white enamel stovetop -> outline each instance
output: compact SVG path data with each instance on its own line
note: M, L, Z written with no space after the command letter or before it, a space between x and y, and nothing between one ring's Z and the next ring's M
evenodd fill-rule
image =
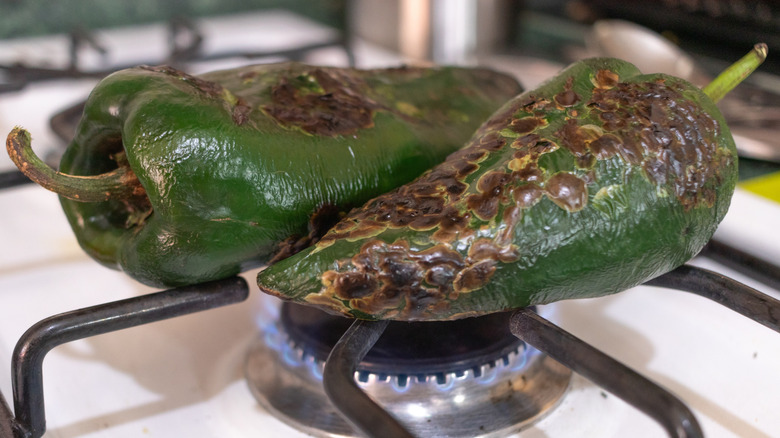
M46 437L204 437L304 436L263 411L253 399L241 375L245 351L257 335L257 314L266 314L278 303L253 289L249 300L237 305L70 343L52 350L43 364L48 426ZM675 393L692 408L708 437L780 438L780 377L780 335L706 300L689 294L646 287L639 287L611 297L560 303L551 310L560 325ZM99 266L80 252L54 195L30 185L0 192L0 389L7 398L11 397L10 360L15 343L26 329L45 317L69 310L152 292L121 274ZM525 437L661 437L666 435L654 422L582 378L575 376L568 396L554 412L520 436ZM0 95L0 131L7 133L17 123L30 130L41 154L56 141L47 126L48 117L55 111L86 96L94 81L38 83L21 93ZM269 12L207 21L203 26L213 46L251 40L273 48L321 38L330 31L286 12ZM738 190L732 208L718 234L723 240L773 260L780 260L780 206ZM127 59L142 62L164 55L162 26L151 26L101 34L107 46L131 44ZM1 62L16 58L33 61L65 62L55 54L65 52L65 39L50 38L0 43ZM385 65L397 62L395 56L361 44L357 53L362 65ZM548 64L528 61L516 73L531 87L551 69ZM335 48L317 53L309 62L345 62ZM194 68L194 72L247 62L234 60ZM732 274L704 259L694 263ZM0 156L0 170L12 169L9 158ZM99 65L100 59L86 56L87 65Z

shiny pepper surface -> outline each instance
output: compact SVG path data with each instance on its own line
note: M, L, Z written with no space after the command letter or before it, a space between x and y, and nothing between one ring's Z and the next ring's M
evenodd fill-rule
M62 205L83 249L106 266L120 268L143 283L156 286L175 286L222 278L294 252L316 239L320 228L346 210L413 179L458 148L491 113L522 90L513 78L484 69L452 68L410 68L363 70L315 67L297 63L281 63L221 71L194 77L168 67L142 67L119 71L100 82L90 95L76 135L62 159L60 172L71 175L98 175L129 166L128 184L137 184L132 198L91 202L62 198Z
M520 95L494 114L462 149L413 182L374 199L341 220L315 246L265 269L257 276L261 290L288 300L316 306L332 313L363 319L425 320L455 319L571 298L595 297L622 291L675 268L693 257L709 240L728 208L737 178L737 159L734 141L718 109L709 97L687 81L664 75L643 75L632 65L616 59L594 59L575 63L539 88Z

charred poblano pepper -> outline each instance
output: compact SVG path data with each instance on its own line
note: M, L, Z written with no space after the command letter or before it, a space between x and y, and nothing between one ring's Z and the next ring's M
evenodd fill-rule
M40 184L59 193L66 214L82 248L102 264L120 268L143 283L158 286L177 286L225 277L276 258L282 258L311 243L338 214L411 180L459 148L490 114L521 91L514 78L484 69L456 68L408 68L365 70L316 67L295 63L252 66L194 77L167 67L141 67L120 71L101 81L92 92L74 138L62 160L59 174L37 160L29 147L30 135L18 127L7 138L9 153L20 168Z
M534 91L525 92L492 115L465 147L413 182L374 199L341 220L315 246L265 269L257 276L261 290L285 299L320 307L329 312L362 319L429 320L453 319L567 299L599 296L622 291L668 271L689 260L709 240L729 206L737 176L735 143L711 97L686 81L661 74L642 75L633 65L614 59L594 59L576 63ZM755 68L765 56L765 47L759 47L734 68ZM719 99L722 85L733 76L725 74L704 90Z

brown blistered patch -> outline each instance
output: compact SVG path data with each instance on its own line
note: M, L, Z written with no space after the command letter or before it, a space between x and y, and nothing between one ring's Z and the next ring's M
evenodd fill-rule
M526 117L514 119L510 122L509 126L511 130L519 134L529 133L535 130L540 127L545 126L547 122L544 118L530 116Z
M364 273L354 272L347 272L334 276L332 282L332 286L336 297L347 300L352 299L361 298L373 293L377 285L376 279L372 276Z
M232 117L233 121L237 126L241 126L249 120L249 115L252 110L251 106L247 103L245 99L239 97L234 107L233 106Z
M479 137L479 149L480 149L489 153L497 151L502 149L506 144L506 139L502 136L495 132L493 132Z
M568 119L556 133L560 146L568 150L577 157L587 154L588 152L583 133L580 129L576 119Z
M588 146L592 154L599 159L607 159L617 154L618 149L620 146L620 139L616 136L612 134L605 134L590 142Z
M546 98L532 94L528 94L523 100L519 101L518 108L523 110L524 112L543 115L543 114L554 106L551 101Z
M573 106L577 104L581 99L577 93L572 90L574 77L569 77L566 82L564 86L564 90L558 93L554 97L554 101L560 106L565 108Z
M583 209L587 203L588 194L586 185L584 180L571 173L565 172L560 172L551 176L545 183L545 193L554 203L570 212L575 212Z
M530 183L521 185L518 187L514 188L512 195L516 205L521 208L529 208L537 203L545 192L536 184Z
M518 260L518 254L511 245L499 245L494 240L486 238L479 238L472 243L468 251L467 262L472 265L480 263L481 261L488 260L498 261L506 263L512 262Z
M370 314L409 320L422 319L429 319L434 315L439 314L449 306L448 301L456 296L453 286L456 277L463 271L469 268L459 253L443 245L437 245L422 251L412 251L406 241L400 241L390 244L377 240L371 240L362 245L360 252L354 255L347 266L342 267L345 271L328 271L322 276L323 292L309 296L307 300L329 301L330 297L348 301L349 308Z
M485 173L477 182L477 187L478 193L471 194L467 199L466 203L469 209L474 212L476 216L483 220L489 220L495 217L498 213L500 203L505 202L504 195L507 185L512 179L512 174L500 171Z
M307 74L309 81L304 81L299 78L282 77L271 89L271 103L263 107L264 111L282 125L299 127L306 132L317 135L332 136L353 134L361 129L372 127L374 112L381 107L377 103L366 96L364 83L355 76L345 72L317 68ZM316 82L316 87L313 87L310 81Z
M602 70L598 70L594 77L594 84L596 88L605 89L613 88L619 81L619 75L613 71L605 69L600 69Z
M719 171L717 137L719 133L717 122L692 100L683 95L684 86L681 82L660 80L641 83L619 83L607 90L596 90L587 106L603 121L604 136L590 145L591 150L602 155L618 154L628 163L641 166L646 178L656 184L670 184L674 194L687 209L702 203L709 206L714 198L715 184L708 184L710 180L718 181Z
M466 268L458 273L453 282L454 290L460 293L467 293L479 289L488 283L496 270L496 260L483 260Z
M518 181L527 182L542 182L544 179L544 173L538 167L535 162L528 166L520 170L513 172L513 178Z

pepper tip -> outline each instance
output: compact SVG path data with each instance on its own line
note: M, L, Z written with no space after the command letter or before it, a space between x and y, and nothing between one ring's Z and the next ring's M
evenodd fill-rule
M765 43L762 42L755 44L753 49L756 54L762 63L767 57L768 55L768 45Z

